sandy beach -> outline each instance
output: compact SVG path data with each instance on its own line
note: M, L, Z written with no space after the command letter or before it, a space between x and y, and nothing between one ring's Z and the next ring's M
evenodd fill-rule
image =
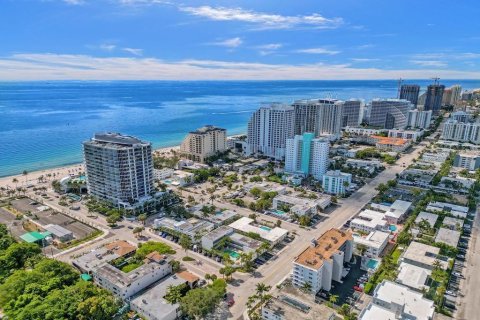
M7 188L25 187L30 184L37 184L39 176L43 176L46 182L48 183L56 179L60 179L71 174L78 174L85 171L83 163L80 163L71 165L47 169L29 172L26 176L22 174L8 176L0 178L0 187ZM173 146L171 147L165 147L156 149L153 151L154 155L163 156L170 156L172 151L178 152L180 150L180 146ZM12 179L17 179L19 182L13 183Z

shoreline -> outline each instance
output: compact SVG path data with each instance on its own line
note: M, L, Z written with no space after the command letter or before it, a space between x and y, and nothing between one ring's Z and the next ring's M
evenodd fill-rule
M69 164L57 167L54 167L46 169L37 170L30 172L26 176L22 174L18 174L0 177L0 187L10 188L23 187L31 183L36 184L38 183L38 178L43 175L46 181L50 182L56 179L62 178L72 173L77 174L84 171L84 166L83 162L79 162L74 164ZM180 145L175 145L177 146L164 147L153 150L152 154L159 153L170 153L170 150L179 150ZM18 180L17 184L12 182L12 181L14 178ZM51 177L46 176L50 173Z
M38 182L38 178L43 175L45 179L45 181L50 182L56 179L65 177L71 173L77 174L81 172L85 171L83 162L77 162L79 163L70 164L28 172L27 176L21 174L17 174L0 177L0 187L8 188L25 187L30 183L37 184ZM163 147L152 150L152 154L167 154L172 151L170 150L179 151L181 145L173 145L175 146ZM244 135L246 134L237 134L235 135L229 136L226 138L230 138ZM12 181L15 177L18 181L17 183L13 183ZM52 177L46 177L49 173Z

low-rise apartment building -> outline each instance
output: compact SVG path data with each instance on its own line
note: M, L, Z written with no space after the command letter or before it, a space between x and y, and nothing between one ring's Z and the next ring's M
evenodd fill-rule
M309 216L317 214L317 209L319 208L323 210L331 204L331 196L322 195L317 199L308 199L285 195L278 195L273 199L272 206L274 210L281 210L281 208L285 206L288 207L290 212L300 216L307 215Z
M349 173L344 173L338 170L331 170L327 171L323 177L323 181L322 186L325 192L331 194L345 194L348 187L352 182L352 175Z
M377 258L380 256L387 245L389 240L390 234L386 232L376 230L371 232L367 236L355 235L354 233L353 237L355 249L358 251L360 246L365 246L365 251L363 254L363 256L371 258Z
M178 232L189 237L191 239L196 241L200 237L206 234L214 229L214 224L210 222L196 218L191 218L185 221L177 221L167 217L162 218L154 220L154 227L161 230L171 230L175 232Z
M315 294L322 289L328 291L331 289L332 281L341 281L344 263L351 260L353 252L353 238L350 232L346 232L336 229L330 229L317 239L312 241L309 247L304 250L294 261L292 276L292 283L297 287L301 288L308 284L311 289L311 293Z
M434 315L435 307L433 301L424 298L422 293L410 289L402 285L389 281L385 280L376 287L373 296L373 301L362 312L359 317L360 320L385 319L401 319L424 320L432 320Z
M404 262L424 268L432 270L434 263L437 259L440 263L442 269L447 269L448 265L448 260L441 256L440 255L440 249L436 247L424 244L419 242L414 241L410 243L407 249L404 253L402 258Z
M368 209L362 211L351 221L350 225L353 229L369 233L377 230L382 231L389 231L389 223L385 219L385 215L384 213Z
M477 170L480 166L480 155L478 152L472 153L474 152L470 153L463 152L456 155L454 161L453 166L463 168L468 170L471 171Z

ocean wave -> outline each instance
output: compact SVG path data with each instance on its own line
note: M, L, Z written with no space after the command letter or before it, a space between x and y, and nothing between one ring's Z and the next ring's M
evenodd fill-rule
M222 115L233 114L250 113L255 111L255 109L253 109L251 110L236 111L228 112L216 112L210 113L213 115Z

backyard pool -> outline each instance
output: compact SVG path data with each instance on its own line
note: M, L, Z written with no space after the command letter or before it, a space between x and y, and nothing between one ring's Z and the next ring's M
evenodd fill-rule
M235 251L230 249L226 249L225 251L224 249L224 252L229 254L231 258L236 259L238 259L240 256L240 254Z
M271 231L271 228L270 228L266 226L260 226L260 229L267 231Z
M378 265L378 261L373 259L370 259L367 263L366 265L368 268L369 269L375 270Z
M284 211L278 210L273 210L273 213L277 215L282 216L286 214Z
M397 230L397 227L394 225L390 225L389 230L393 232Z

